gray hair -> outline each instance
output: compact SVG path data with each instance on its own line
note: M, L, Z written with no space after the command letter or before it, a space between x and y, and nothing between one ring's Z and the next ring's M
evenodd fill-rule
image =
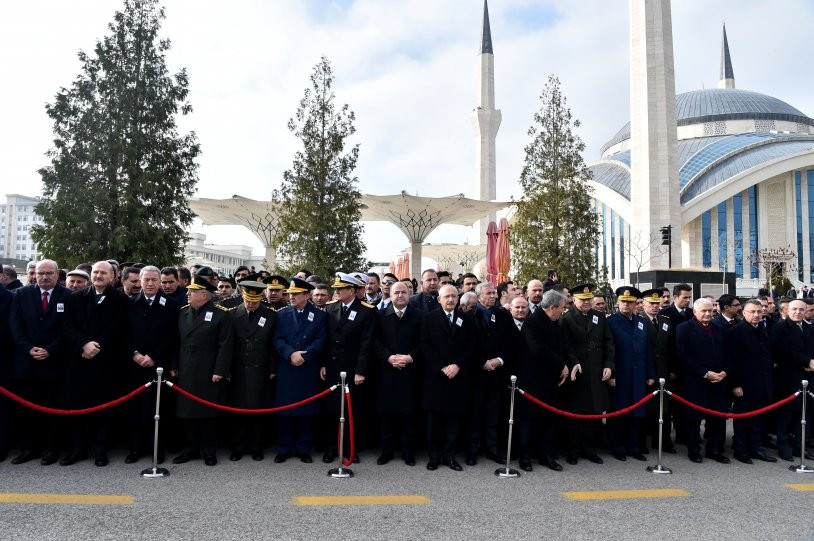
M10 265L2 265L2 274L3 274L13 280L17 279L17 273L14 267Z
M53 266L54 270L58 270L59 268L56 262L52 260L48 259L43 259L38 262L29 262L28 267L29 270L32 266L32 263L35 268L38 268L44 265L49 265Z
M26 269L28 270L32 268L35 268L37 264L37 262L32 260L27 263Z
M161 274L161 270L157 267L155 266L149 265L142 268L139 273L139 278L143 277L145 273L150 272L154 272L160 275Z
M474 293L479 296L483 293L483 289L486 287L490 287L494 288L495 286L492 282L486 281L485 282L481 282L476 285Z
M471 300L477 297L475 293L471 291L466 291L461 297L459 301L460 305L464 306L468 304Z
M700 298L695 300L693 304L693 309L694 311L698 310L702 308L702 305L708 305L711 309L713 306L713 301L706 297L702 297Z
M567 302L567 297L563 294L559 292L552 289L553 290L549 290L543 294L542 299L540 303L540 307L544 309L552 307L559 307Z

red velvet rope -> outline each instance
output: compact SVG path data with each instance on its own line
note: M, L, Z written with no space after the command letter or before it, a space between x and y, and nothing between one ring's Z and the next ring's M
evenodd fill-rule
M97 406L80 409L59 409L39 405L29 401L1 386L0 387L0 393L6 396L16 402L31 409L44 413L48 413L58 415L80 415L98 412L112 407L131 399L145 391L154 382L149 382L140 386L129 393L117 399Z
M636 403L624 408L610 413L594 414L580 414L564 411L541 401L523 390L518 388L517 390L528 400L554 413L567 417L576 419L591 420L611 418L626 414L634 410L643 405L653 398L658 391L655 391L646 395Z
M668 395L680 403L699 411L712 415L725 418L740 419L752 417L770 411L786 404L794 400L800 393L799 391L782 400L754 411L739 413L734 413L722 412L697 405L672 392L667 391Z
M338 440L337 447L342 465L348 467L352 465L355 454L355 439L353 415L351 396L348 388L344 394L347 404L348 421L349 431L350 458L346 460L342 455L343 451L339 446L340 438L338 434ZM340 423L339 434L341 434L342 427Z
M325 396L335 390L339 385L335 385L313 396L297 402L277 407L257 409L247 409L228 406L212 402L194 395L177 385L166 380L165 383L180 394L194 401L212 408L235 413L252 414L274 413L291 409L307 404Z

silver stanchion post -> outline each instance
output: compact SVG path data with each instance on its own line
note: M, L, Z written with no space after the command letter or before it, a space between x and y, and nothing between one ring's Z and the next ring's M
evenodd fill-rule
M672 470L662 465L663 426L664 422L663 416L664 414L664 397L665 391L664 387L666 382L664 378L659 378L659 404L658 451L657 466L648 466L647 471L656 474L672 474Z
M514 420L513 415L517 377L514 375L511 376L511 385L510 408L508 426L508 436L505 468L499 468L494 471L495 475L501 478L515 478L520 476L520 472L509 467L511 459L511 449L513 426Z
M155 416L153 452L153 460L152 467L142 470L141 475L147 478L158 478L165 477L169 475L168 469L162 467L158 467L158 444L159 432L160 410L160 401L162 384L163 368L157 366L156 370L157 378Z
M800 453L801 453L799 465L793 465L789 466L789 469L798 473L814 473L814 468L805 465L806 425L806 409L808 380L802 380L802 404L801 425L800 434L801 446Z
M347 374L344 371L340 373L341 382L340 391L340 416L339 421L340 425L338 454L339 458L339 466L328 471L328 476L335 478L344 478L353 477L353 472L347 468L343 468L342 459L343 461L344 435L345 418L344 414L345 394L348 390L345 383ZM349 460L353 460L352 456Z

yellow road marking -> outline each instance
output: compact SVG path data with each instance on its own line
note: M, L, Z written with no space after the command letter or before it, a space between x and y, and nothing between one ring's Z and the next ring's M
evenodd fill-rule
M406 496L305 496L295 497L293 502L295 505L306 506L350 505L406 505L429 504L431 500L424 496L408 495Z
M651 490L626 490L604 491L570 492L563 492L562 495L571 500L597 500L620 499L654 498L691 496L691 493L680 489L653 489Z
M786 484L785 486L792 489L799 491L814 491L814 483L802 483L800 484Z
M134 497L122 495L93 495L71 494L36 494L14 493L0 493L0 503L20 503L43 504L77 504L82 505L86 504L109 505L126 505L134 503Z

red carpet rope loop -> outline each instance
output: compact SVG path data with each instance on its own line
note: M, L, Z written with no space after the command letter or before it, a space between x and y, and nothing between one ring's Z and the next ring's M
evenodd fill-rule
M576 419L591 420L611 418L623 415L632 411L643 405L653 398L659 391L654 391L646 395L637 402L629 406L614 412L598 414L580 414L568 412L557 408L541 401L523 390L518 388L518 392L528 400L554 413L567 417Z
M334 391L339 385L335 385L313 396L297 402L277 407L256 409L250 409L238 408L215 403L199 397L187 391L176 384L165 380L164 382L178 393L194 401L212 408L235 413L252 414L274 413L291 409L304 405L319 399Z
M129 393L117 399L97 406L80 409L61 409L42 406L29 401L1 386L0 387L0 393L6 396L16 402L31 409L44 413L48 413L58 415L80 415L98 412L115 406L133 398L146 390L154 382L149 382L140 386Z
M794 400L801 392L798 391L788 397L777 402L753 411L740 413L734 413L722 412L697 405L670 391L666 391L670 397L682 404L696 410L712 415L725 418L740 419L756 416L782 406Z

